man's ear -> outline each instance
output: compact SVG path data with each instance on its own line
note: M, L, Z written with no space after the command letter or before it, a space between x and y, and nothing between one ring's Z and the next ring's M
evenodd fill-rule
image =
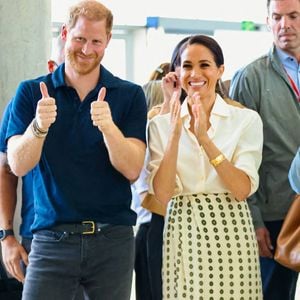
M48 70L51 74L52 73L56 70L57 65L56 64L53 60L48 60L47 64L48 66Z
M271 31L270 19L268 15L266 19L266 26L269 31Z
M107 47L111 39L112 35L112 33L109 33L107 37L107 42L106 47Z
M67 34L67 28L65 24L63 24L61 28L61 34L60 32L61 38L64 42L65 40L66 42Z

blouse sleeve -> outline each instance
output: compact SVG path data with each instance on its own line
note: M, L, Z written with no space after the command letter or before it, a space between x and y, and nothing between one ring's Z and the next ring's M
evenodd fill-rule
M254 111L245 108L250 114L249 122L245 127L242 133L237 147L233 155L232 163L238 168L242 170L249 176L251 183L251 190L249 196L253 194L258 189L259 183L259 179L258 170L262 160L263 136L263 128L262 121L259 115Z

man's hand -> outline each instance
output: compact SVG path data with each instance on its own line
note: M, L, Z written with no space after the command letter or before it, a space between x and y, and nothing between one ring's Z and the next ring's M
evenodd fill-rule
M45 83L41 81L40 85L40 89L42 96L42 97L38 102L36 112L36 119L38 127L43 131L47 131L51 125L51 124L55 122L57 114L56 110L57 110L56 104L55 103L55 99L49 96L47 87Z
M8 236L5 240L1 242L2 250L2 254L3 262L5 266L7 271L20 282L24 282L25 277L22 269L20 263L22 261L24 262L27 267L28 263L28 255L26 251L14 236Z
M261 227L261 228L256 229L256 236L258 243L259 251L259 255L262 257L273 258L273 255L272 250L274 249L271 242L269 231L265 227Z
M99 130L103 133L107 132L108 129L113 125L114 125L111 114L110 108L108 103L104 100L106 93L106 88L102 87L99 92L97 100L91 103L91 111L90 109L91 116L92 122L93 120L93 125L98 127Z

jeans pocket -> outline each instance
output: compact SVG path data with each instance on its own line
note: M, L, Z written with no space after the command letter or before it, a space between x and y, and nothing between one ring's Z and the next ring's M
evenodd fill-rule
M127 240L131 238L133 238L133 228L130 226L126 226L116 225L118 226L113 226L103 230L102 233L105 238L112 241Z
M65 238L66 236L67 235L63 232L57 232L49 230L39 230L33 234L33 239L37 241L44 242L59 242Z

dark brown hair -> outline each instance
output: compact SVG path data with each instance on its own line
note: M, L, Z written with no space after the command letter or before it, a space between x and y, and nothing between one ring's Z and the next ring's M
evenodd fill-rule
M187 47L187 46L195 44L202 45L208 49L212 54L214 58L215 64L219 67L223 65L224 65L224 59L223 52L219 44L212 38L208 36L204 35L193 35L184 43L182 45L179 50L177 62L180 66L181 62L181 56L183 52ZM222 98L226 98L227 94L224 86L221 80L221 79L217 81L216 89L216 93L220 94Z

